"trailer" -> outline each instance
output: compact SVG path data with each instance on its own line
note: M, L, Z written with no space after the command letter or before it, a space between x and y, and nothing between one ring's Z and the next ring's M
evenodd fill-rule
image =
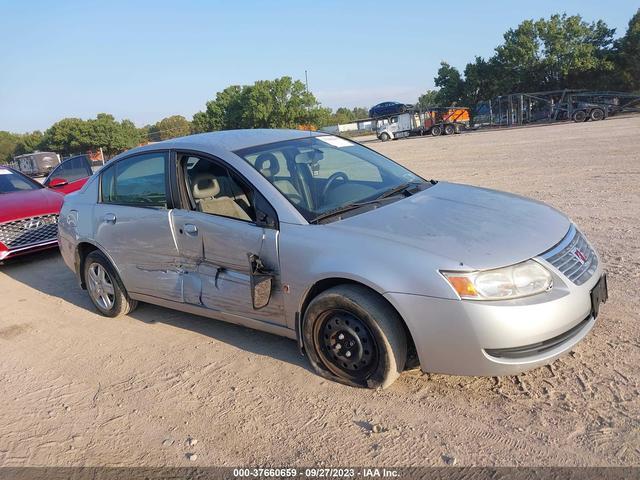
M412 109L406 112L376 119L376 133L381 142L418 135L429 135L434 136L459 134L469 126L470 117L468 108L462 107L432 107L425 109Z
M49 174L60 162L60 158L59 155L53 152L36 152L17 156L9 162L10 166L24 174L32 177L45 176Z
M552 123L566 121L582 122L587 121L599 121L620 113L640 112L640 95L626 92L575 90L566 89L560 90L538 92L516 93L497 97L491 100L480 102L474 110L474 125L479 126L503 126L510 127L543 122Z

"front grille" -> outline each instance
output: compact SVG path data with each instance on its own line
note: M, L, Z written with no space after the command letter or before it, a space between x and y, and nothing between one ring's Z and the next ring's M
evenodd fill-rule
M576 285L581 285L589 279L593 275L597 268L598 262L597 256L582 234L572 225L568 233L560 243L550 250L540 256L555 267Z
M557 336L547 340L533 344L513 348L491 349L485 349L485 352L489 355L496 358L519 359L543 354L550 351L566 342L578 334L592 319L591 315L567 331Z
M58 215L53 214L32 217L0 224L0 242L7 246L9 250L12 250L39 244L57 239Z

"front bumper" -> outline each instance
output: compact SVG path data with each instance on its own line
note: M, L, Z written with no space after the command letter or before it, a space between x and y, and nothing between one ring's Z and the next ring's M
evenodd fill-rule
M36 252L53 248L56 248L58 244L57 240L51 240L18 248L6 250L7 249L0 249L0 262L14 258L20 256L25 255Z
M592 313L590 292L600 279L602 272L600 265L589 280L578 286L563 277L560 272L547 265L554 276L554 287L550 292L530 297L505 301L464 301L388 292L385 296L405 320L414 341L422 370L426 372L462 375L495 376L517 374L532 368L548 364L561 355L569 351L588 334L595 323Z

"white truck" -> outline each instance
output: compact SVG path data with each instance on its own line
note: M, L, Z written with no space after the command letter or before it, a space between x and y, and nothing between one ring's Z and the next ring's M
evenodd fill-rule
M445 107L443 108L432 108L424 111L418 110L414 110L398 114L383 118L377 120L376 129L377 137L383 142L389 140L407 137L414 135L427 135L438 136L442 134L447 135L460 133L462 129L467 128L469 123L469 109L458 107Z

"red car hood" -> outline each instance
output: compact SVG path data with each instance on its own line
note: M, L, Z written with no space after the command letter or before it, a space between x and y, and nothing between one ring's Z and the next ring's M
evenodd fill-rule
M58 214L63 202L64 196L46 188L41 189L0 194L0 223L23 218L49 214L53 213Z

